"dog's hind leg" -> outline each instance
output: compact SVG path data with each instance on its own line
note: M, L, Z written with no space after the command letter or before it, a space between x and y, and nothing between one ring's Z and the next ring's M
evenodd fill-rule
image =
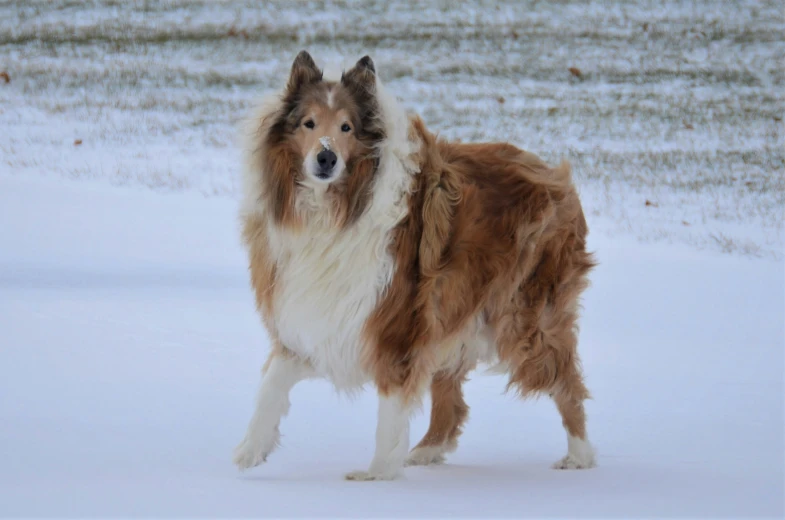
M575 347L577 340L573 326L574 317L570 316L555 316L550 314L550 309L546 309L541 319L542 323L558 323L558 327L543 327L535 335L536 341L527 341L531 348L523 363L517 366L510 383L517 386L523 395L546 392L553 398L561 415L563 425L567 433L568 447L568 454L553 465L554 469L583 469L595 467L594 451L588 439L583 401L589 397L589 393L584 384Z
M458 438L462 431L462 427L468 416L469 407L463 399L462 385L465 380L466 372L461 370L459 373L442 371L436 374L431 384L431 391L432 405L429 429L417 446L412 450L406 461L406 465L420 465L439 464L444 462L445 455L454 451L457 447Z
M263 377L257 396L255 410L251 419L244 439L236 448L234 454L234 463L241 469L247 469L258 465L265 461L268 455L277 447L279 439L279 425L281 418L287 415L290 406L289 393L298 382L312 375L311 367L294 355L282 349L275 349L263 369Z
M587 435L584 402L590 395L584 384L577 349L577 295L582 284L578 281L553 293L551 298L537 297L538 292L530 291L526 305L519 300L515 302L515 307L507 317L499 339L501 349L500 356L511 364L510 385L517 387L521 395L548 393L554 400L560 413L568 440L568 454L552 466L558 469L579 469L590 468L595 465L595 455Z
M574 287L581 287L580 283L576 281L571 288L555 295L553 304L546 306L539 320L543 346L547 351L555 369L555 380L549 391L556 404L562 418L562 422L567 434L568 446L568 454L553 465L554 469L587 469L595 466L595 455L587 434L584 401L590 397L589 392L584 385L577 348L577 292Z
M564 383L562 387L552 394L553 398L562 417L562 422L567 434L568 444L568 454L553 465L553 469L586 469L596 466L594 450L588 439L586 428L586 421L583 400L588 393L579 377L577 381Z

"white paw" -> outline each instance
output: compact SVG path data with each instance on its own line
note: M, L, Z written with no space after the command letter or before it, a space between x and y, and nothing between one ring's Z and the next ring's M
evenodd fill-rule
M552 465L552 469L588 469L596 466L594 458L590 457L579 458L571 454L569 454Z
M263 442L251 440L247 437L235 448L233 462L241 470L245 470L259 465L266 461L267 456L271 450L266 448Z
M345 480L356 481L366 481L389 480L394 480L401 477L401 473L381 473L365 471L354 471L345 475Z
M421 446L413 449L408 456L405 462L405 466L430 465L434 465L443 464L445 461L445 449L441 446Z
M553 464L553 469L587 469L595 466L595 451L588 439L583 439L568 435L568 453L565 457Z

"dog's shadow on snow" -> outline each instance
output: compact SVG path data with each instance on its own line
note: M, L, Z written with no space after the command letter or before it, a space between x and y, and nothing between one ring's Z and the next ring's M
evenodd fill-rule
M484 481L490 483L501 481L543 481L543 475L552 474L556 479L558 475L590 473L595 470L575 472L569 472L554 470L547 465L537 464L502 464L496 465L484 463L473 464L461 463L445 463L436 465L422 466L410 466L405 469L403 478L387 482L377 482L381 484L420 484L424 482L435 484L442 482L449 484L470 479L477 485ZM316 471L310 466L299 468L288 467L285 471L264 471L264 469L240 474L237 478L242 481L271 483L280 482L340 483L344 483L349 486L363 487L363 483L344 480L345 468L320 468Z
M427 481L431 483L437 483L442 481L448 483L470 479L475 482L504 480L511 481L523 481L531 479L538 472L535 465L522 465L478 463L458 463L448 462L446 463L423 466L411 466L406 468L405 475L407 480L418 482Z

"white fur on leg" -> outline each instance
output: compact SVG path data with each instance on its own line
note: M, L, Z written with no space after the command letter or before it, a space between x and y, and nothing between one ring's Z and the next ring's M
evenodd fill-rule
M454 451L457 447L457 441L448 441L440 445L435 445L417 446L411 451L405 462L405 466L426 465L436 465L445 463L445 455Z
M236 448L234 454L234 462L241 470L250 468L261 464L277 445L279 438L279 431L278 427L281 419L288 413L290 405L289 394L295 384L308 376L310 370L303 362L296 358L279 355L275 355L263 377L257 396L256 407L248 426L248 430L244 439Z
M355 471L346 475L346 479L366 481L371 480L392 480L401 476L409 445L410 406L405 405L401 397L397 395L384 396L380 395L377 427L375 455L368 471Z
M565 457L558 461L553 466L554 469L587 469L596 466L594 449L588 439L581 439L568 434L568 453Z

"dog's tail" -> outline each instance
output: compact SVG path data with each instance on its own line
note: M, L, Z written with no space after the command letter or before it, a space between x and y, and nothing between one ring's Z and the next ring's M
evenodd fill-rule
M551 167L536 155L522 150L518 155L515 160L522 174L526 179L530 183L543 186L547 189L554 201L559 202L571 196L575 193L575 188L572 177L572 171L570 163L564 159L557 167Z

